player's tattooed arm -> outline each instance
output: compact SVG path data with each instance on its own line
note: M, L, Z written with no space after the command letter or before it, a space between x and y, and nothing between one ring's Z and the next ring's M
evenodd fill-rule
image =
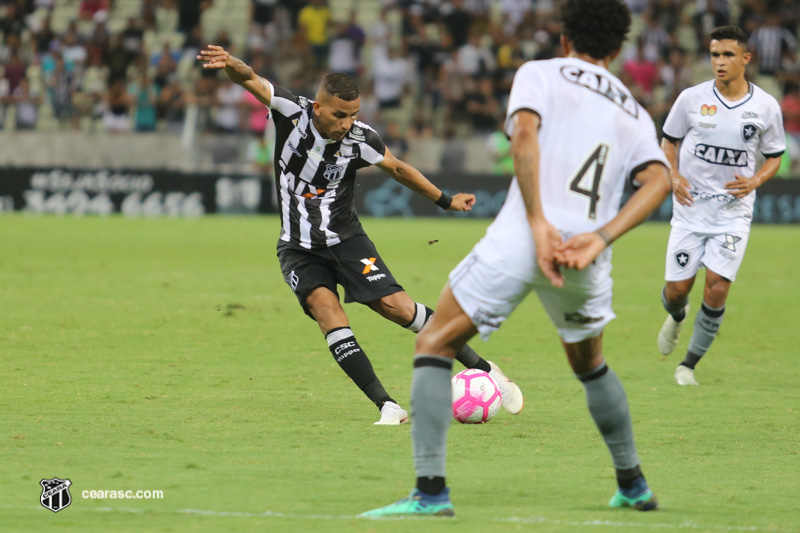
M459 193L450 198L424 176L421 172L411 165L398 159L386 147L383 161L375 165L387 173L397 182L448 210L457 211L470 211L476 200L475 195L468 193ZM450 200L446 206L440 202L444 199Z
M208 45L206 49L200 51L197 56L197 60L204 61L203 68L214 70L224 69L229 78L234 82L242 86L250 92L260 101L268 106L271 100L271 93L269 83L263 78L254 73L252 68L241 60L233 56L220 46L212 45Z
M564 279L555 251L562 241L559 231L545 217L540 198L539 177L539 167L540 149L538 137L538 131L541 121L540 117L537 113L526 110L519 110L511 117L513 128L511 139L511 151L516 179L522 196L535 244L537 263L540 269L555 287L563 287Z

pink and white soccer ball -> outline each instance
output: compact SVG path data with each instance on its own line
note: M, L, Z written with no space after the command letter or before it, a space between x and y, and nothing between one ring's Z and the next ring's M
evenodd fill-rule
M452 381L452 404L453 418L462 423L475 424L488 422L498 412L502 400L500 391L495 381L488 373L478 369L466 369L453 376Z

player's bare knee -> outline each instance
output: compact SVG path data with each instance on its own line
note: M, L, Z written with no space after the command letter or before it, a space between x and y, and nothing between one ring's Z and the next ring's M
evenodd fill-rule
M716 308L722 307L725 303L729 291L730 283L726 280L722 279L714 282L706 286L704 293L704 302L709 306Z
M665 285L664 294L668 302L672 303L681 302L687 298L691 290L692 284L688 279L687 281L675 282L669 282Z

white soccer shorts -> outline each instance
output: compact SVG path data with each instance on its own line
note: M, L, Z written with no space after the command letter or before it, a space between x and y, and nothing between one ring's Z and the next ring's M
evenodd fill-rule
M567 343L575 343L599 335L607 324L615 318L612 306L611 254L609 249L602 253L595 263L583 271L564 270L565 284L563 289L554 288L537 267L534 253L519 253L506 257L483 257L477 246L465 259L461 261L451 273L449 279L450 288L456 300L478 329L481 339L486 340L505 321L531 290L535 291L563 341Z
M672 227L667 247L666 258L665 281L681 281L695 277L701 265L729 280L734 281L741 265L749 238L749 232L734 231L719 233L703 233L679 227Z

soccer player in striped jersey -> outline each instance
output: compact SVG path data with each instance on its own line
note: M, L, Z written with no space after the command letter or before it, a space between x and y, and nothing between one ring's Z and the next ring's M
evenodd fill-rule
M670 175L673 189L673 215L666 255L665 286L662 292L662 303L668 315L657 337L658 350L668 356L675 348L689 308L688 297L701 264L706 268L703 302L694 322L694 327L685 358L675 369L674 378L679 385L698 385L694 375L695 367L713 342L722 321L729 289L741 265L748 241L756 195L755 189L776 174L785 148L785 139L781 109L775 98L745 79L745 68L750 60L746 35L737 27L728 26L712 29L710 47L714 79L683 90L670 111L663 127L662 147L671 165ZM763 163L756 172L757 160L764 157Z
M613 319L610 243L644 220L669 194L667 163L657 141L654 123L624 85L606 69L619 52L630 24L630 13L623 0L566 0L562 6L563 33L561 42L567 58L527 62L516 73L510 93L505 131L510 136L515 173L506 202L484 237L450 274L431 322L417 337L411 393L411 428L416 484L409 497L361 515L374 518L414 515L451 516L455 513L445 481L446 438L451 419L451 376L454 353L477 333L486 338L496 330L531 291L535 291L559 334L574 375L583 386L589 411L609 450L616 473L617 488L608 505L650 511L659 506L641 471L625 390L616 374L605 362L602 347L603 328ZM640 187L621 209L620 203L626 179ZM561 490L575 498L575 487L562 484Z
M353 205L356 171L374 164L398 182L447 210L468 212L476 200L474 195L462 193L450 197L441 191L415 168L393 156L374 129L357 120L360 102L358 85L350 76L341 73L327 74L320 84L315 101L298 95L259 76L247 65L219 46L210 45L197 56L205 69L224 69L229 78L249 91L270 110L276 127L275 170L281 226L278 255L285 281L291 287L307 315L317 322L337 363L364 393L380 409L381 417L376 425L397 425L407 421L408 414L387 392L353 333L347 316L340 302L337 285L344 287L345 302L357 302L367 305L382 316L414 332L419 332L432 316L432 310L410 298L394 278L361 225ZM500 385L504 408L512 414L518 414L523 406L522 392L493 362L485 360L467 345L458 352L458 360L469 368L478 368L490 373Z

